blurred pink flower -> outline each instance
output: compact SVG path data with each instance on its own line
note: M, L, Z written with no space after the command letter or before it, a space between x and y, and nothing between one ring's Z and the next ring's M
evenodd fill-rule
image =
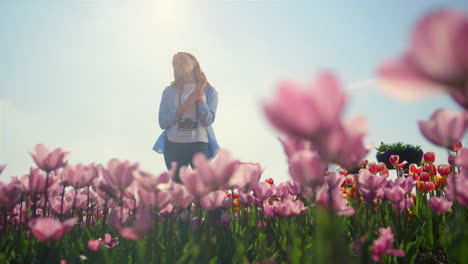
M0 209L4 209L4 210L8 211L15 207L21 196L20 182L19 181L15 176L9 184L4 184L0 181Z
M101 248L101 244L102 246L101 240L88 240L88 248L92 251L99 251Z
M181 209L188 207L188 206L193 202L194 198L185 186L181 184L175 183L171 192L172 192L172 203L176 208Z
M392 203L393 208L396 210L400 211L404 211L412 207L414 203L414 201L412 197L401 200L401 201L396 203Z
M147 208L138 208L133 220L128 217L127 214L122 215L120 208L114 208L109 214L108 222L111 227L116 230L124 237L131 240L139 240L150 231L152 227L153 219L150 210Z
M289 172L292 178L296 181L304 185L313 185L320 184L323 180L327 166L327 165L315 151L304 150L293 153L289 160Z
M441 147L450 148L454 145L460 142L465 133L468 126L468 113L462 110L458 113L455 113L449 110L445 109L437 109L431 116L429 120L425 121L419 121L419 127L424 137L432 143Z
M380 228L378 229L380 234L379 238L375 239L373 243L373 248L372 257L374 261L379 262L380 262L381 256L384 255L392 255L396 256L403 257L405 256L405 252L402 250L393 248L394 239L391 227L386 227L388 228Z
M273 190L272 185L266 182L259 182L257 186L255 186L253 190L256 197L262 200L265 200L273 195Z
M451 9L440 9L424 16L418 21L413 30L409 44L400 59L385 62L380 68L378 73L381 83L381 87L390 93L399 97L412 99L434 91L445 90L449 92L459 104L466 108L468 85L468 78L466 74L468 69L468 52L466 48L468 44L468 17L467 13Z
M340 215L350 216L354 214L355 212L354 208L350 207L348 203L347 199L343 198L341 189L341 185L344 180L344 177L333 171L331 174L325 177L325 181L321 186L317 188L316 194L316 200L318 204L325 208L330 209L336 212Z
M197 171L202 182L212 190L216 190L221 187L227 187L228 183L236 170L240 163L239 161L233 159L231 154L228 150L220 149L212 160L208 160L205 155L201 153L197 153L194 155L193 162Z
M279 138L279 139L288 158L288 159L296 152L304 150L314 150L313 146L311 141L302 139L292 136L288 135L285 139Z
M226 198L227 200L226 192L221 190L211 192L203 196L200 200L200 204L204 209L209 210L213 210L224 206L225 204Z
M362 115L351 119L343 123L341 121L337 122L318 139L316 143L317 151L324 161L330 163L337 163L343 168L354 168L358 166L371 148L365 145L364 138L367 133L367 121Z
M258 163L240 162L236 170L233 175L230 179L228 185L246 192L250 191L254 187L258 184L260 178L263 172L262 166Z
M184 185L187 190L196 198L199 198L205 194L209 192L209 189L201 179L201 177L198 170L193 170L189 167L185 166L182 166L179 171L181 181Z
M61 177L61 181L62 185L67 186L72 186L78 189L90 185L93 179L97 177L99 172L97 167L93 162L87 166L80 164L75 165L71 166L66 166L63 170L60 175Z
M384 189L385 198L393 203L398 203L405 198L406 193L404 189L398 185L394 185L393 187L387 188Z
M29 226L33 234L39 241L44 242L51 242L59 240L74 227L77 218L72 218L67 220L62 223L52 218L42 217L38 217L40 218L35 218L30 221Z
M307 139L315 137L323 131L339 121L345 105L346 96L340 82L336 76L329 72L322 72L310 83L304 87L292 81L285 81L281 82L274 96L271 101L264 103L263 108L266 116L273 126L285 134Z
M430 208L436 213L439 214L449 211L453 203L453 202L448 200L444 197L440 197L432 196L428 203Z
M460 174L454 174L448 177L447 181L447 185L445 189L444 188L446 197L449 201L451 201L455 202L455 201L464 206L468 206L468 192L465 190L468 190L468 174L467 170L462 170Z
M381 176L372 174L366 169L362 169L359 174L357 178L357 185L358 191L367 201L372 202L376 198L383 198L384 194L384 188L387 182L385 178Z
M30 169L30 173L29 175L25 175L20 179L22 191L25 193L43 193L45 189L46 183L46 176L40 172L41 171L37 168L33 169L33 168ZM55 176L51 175L49 175L48 183L48 190L52 190L55 186L54 185L58 180Z
M45 145L41 144L37 144L34 148L32 153L30 153L37 166L44 171L49 172L65 166L67 162L70 152L65 152L58 148L51 152Z
M132 183L134 179L134 175L140 164L136 163L132 164L128 161L121 161L114 158L109 161L106 168L99 164L99 172L102 176L106 183L110 185L113 188L118 191L124 191Z
M277 216L286 217L290 217L297 216L305 212L306 212L307 208L307 206L306 208L301 200L299 200L293 201L289 199L284 199L281 201L275 202L274 205L273 211Z

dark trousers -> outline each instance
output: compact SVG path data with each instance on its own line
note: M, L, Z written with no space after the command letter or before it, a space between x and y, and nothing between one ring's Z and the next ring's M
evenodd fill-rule
M208 159L209 153L208 143L204 142L182 143L178 143L170 141L166 138L164 156L165 161L167 169L169 170L173 161L177 161L177 165L174 177L174 181L181 184L179 173L180 167L185 165L186 166L190 165L193 169L194 167L192 160L195 153L199 152L204 154Z

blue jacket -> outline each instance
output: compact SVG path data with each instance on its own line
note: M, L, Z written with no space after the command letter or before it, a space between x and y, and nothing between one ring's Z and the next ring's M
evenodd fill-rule
M159 127L164 130L158 138L153 146L153 150L159 153L164 153L165 147L165 142L167 131L177 120L176 114L177 110L177 107L174 100L176 95L175 90L171 85L165 88L163 92L159 110ZM210 85L208 85L205 91L206 99L206 103L199 104L198 111L198 116L199 116L201 125L207 128L208 141L210 157L214 157L219 147L213 129L211 125L215 119L218 101L218 95L216 90Z

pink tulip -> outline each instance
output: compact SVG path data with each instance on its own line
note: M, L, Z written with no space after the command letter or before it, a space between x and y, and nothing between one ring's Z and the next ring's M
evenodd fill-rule
M454 166L459 166L463 169L467 169L468 171L468 148L462 148L459 152L458 157L452 158L454 157L450 158L454 161L451 162L455 163L450 165Z
M204 209L209 210L213 210L224 206L227 198L225 191L219 190L217 191L211 192L203 196L200 200L200 204Z
M180 209L188 207L188 206L193 202L194 198L190 193L188 190L184 185L175 183L173 187L172 192L172 203L175 207Z
M106 168L99 166L99 172L102 176L106 183L110 185L113 188L118 191L123 191L133 182L134 178L134 174L138 168L139 164L138 163L132 164L128 161L121 161L117 159L111 159L108 163Z
M240 162L237 169L234 173L229 182L229 186L240 189L245 192L249 191L258 184L260 178L263 172L262 166L258 163L254 163Z
M373 243L373 248L372 257L374 261L379 262L380 262L381 256L384 255L392 255L396 256L403 257L405 256L405 252L402 250L393 248L394 239L391 227L386 227L388 228L380 228L378 229L380 234L379 238L375 239Z
M61 174L61 180L63 186L72 186L78 189L90 185L93 179L97 177L99 172L97 167L93 163L86 166L80 164L72 166L66 166Z
M34 147L33 153L30 153L38 167L46 172L50 172L59 168L63 167L67 164L67 160L69 156L70 152L65 152L58 148L51 152L49 149L42 144L39 144Z
M419 126L422 133L427 140L436 145L443 147L450 148L462 139L468 126L468 113L464 111L457 113L451 111L446 109L437 109L432 115L429 120L425 121L419 121Z
M293 154L289 160L289 171L292 178L296 181L304 185L309 185L320 184L323 180L327 166L316 152L311 151L307 150L303 150L297 152Z
M307 210L307 206L306 208L301 200L298 200L294 201L287 199L283 199L282 201L274 203L275 207L273 209L275 215L282 217L290 217L297 216L303 213Z
M266 182L259 182L257 186L254 189L254 193L256 197L262 200L266 200L267 199L273 195L273 190L271 186L273 185L271 185Z
M39 241L44 242L52 242L60 240L61 238L73 228L77 219L76 217L67 220L62 223L52 218L42 217L32 219L29 225L33 234Z
M36 169L31 168L30 173L29 175L26 175L21 178L21 183L23 191L23 192L28 193L40 193L44 192L46 184L46 176L40 172L40 170L36 168ZM54 184L59 180L57 178L51 175L49 175L48 184L47 182L48 188L48 190L54 188Z
M430 13L421 18L416 25L413 30L409 45L401 58L395 61L389 61L383 64L379 70L379 75L382 87L389 92L400 97L411 98L415 98L433 91L444 90L448 91L460 105L466 107L465 102L468 89L467 83L468 55L466 48L468 44L468 14L452 9L442 9Z
M401 211L405 211L410 208L411 208L414 203L414 200L411 198L407 198L402 200L401 201L396 203L392 203L392 205L395 210Z
M384 187L386 183L386 179L380 176L371 174L368 170L362 169L359 174L357 180L358 184L357 185L358 191L366 200L370 202L377 198L382 198L384 193L383 187Z
M393 203L398 203L404 199L406 194L405 190L401 187L398 185L394 185L393 187L384 189L385 198L392 202Z
M88 248L92 251L99 251L101 248L101 244L102 246L101 240L89 240L88 243Z
M150 231L152 227L152 221L153 221L151 213L147 208L138 208L134 219L132 222L127 216L127 214L121 215L120 213L121 211L118 207L110 212L109 217L109 224L112 228L116 230L124 237L131 240L137 240L141 239L144 235Z
M118 245L119 243L119 239L114 237L113 239L112 236L110 234L106 233L104 236L104 240L103 240L105 248L112 248Z
M346 97L340 82L335 75L329 72L321 72L313 82L304 87L291 81L284 81L280 83L275 95L271 101L264 103L263 108L266 116L275 128L284 133L302 138L313 138L320 134L334 124L338 122L341 116L345 105Z
M444 197L440 197L432 196L428 203L431 210L438 214L444 213L449 211L453 203L454 202L450 201Z
M366 124L367 122L365 118L358 116L343 123L338 122L333 126L317 140L316 145L318 154L322 157L323 160L329 163L336 163L345 168L353 168L359 165L370 149L364 142L364 138L367 132Z
M209 188L206 185L201 179L201 177L198 170L193 170L189 167L185 166L182 166L179 171L179 173L181 181L187 189L194 197L199 198L205 194L209 192Z
M231 153L226 150L221 149L213 159L209 160L202 153L197 153L194 155L193 162L196 168L199 173L200 178L206 186L210 187L210 190L216 190L220 187L226 187L231 178L239 165L239 161L233 159Z
M289 158L296 152L303 150L310 150L310 151L314 150L313 145L312 147L312 142L308 140L305 140L291 136L287 136L285 139L279 138L279 142L280 141L287 156Z
M332 187L324 183L318 190L316 194L316 199L317 203L323 207L334 211L338 214L348 216L353 215L355 212L354 208L350 207L346 199L342 197L342 193L340 188Z
M301 193L302 189L302 184L298 182L293 180L289 180L287 183L287 188L290 194L295 195L297 195Z
M229 225L232 221L230 214L224 213L222 213L220 217L220 221L222 225L226 226L230 226Z
M15 207L21 196L20 182L15 177L10 183L5 185L1 181L0 184L0 209L4 209L8 211Z
M468 190L468 173L466 170L462 170L462 171L459 175L455 174L449 177L447 181L447 185L445 189L446 198L450 201L456 202L455 201L464 206L468 206L468 192L465 190Z

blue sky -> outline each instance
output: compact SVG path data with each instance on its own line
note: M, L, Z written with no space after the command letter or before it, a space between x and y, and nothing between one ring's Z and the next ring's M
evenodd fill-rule
M401 141L421 145L425 151L435 151L438 155L437 161L446 163L446 151L428 143L421 135L416 120L427 119L434 110L441 107L456 110L461 109L446 95L433 96L413 103L400 102L383 94L374 82L376 68L383 59L398 55L405 45L412 25L422 14L440 7L450 6L468 10L468 3L461 1L375 1L308 1L198 0L191 1L64 0L60 1L0 1L0 57L3 61L0 65L0 164L8 164L0 179L5 182L12 176L22 176L34 165L29 153L35 144L42 143L51 148L59 147L72 152L70 163L105 163L112 157L140 162L142 169L158 174L165 170L163 156L152 151L153 144L161 132L157 122L158 109L162 91L173 78L171 58L179 50L189 51L197 57L209 81L219 92L219 107L214 127L219 143L243 161L260 162L266 169L264 175L281 181L289 179L286 161L276 133L266 121L259 104L271 95L278 81L291 77L301 83L310 80L320 69L332 70L339 76L350 94L346 117L363 114L369 119L369 143ZM375 150L367 158L375 161Z

